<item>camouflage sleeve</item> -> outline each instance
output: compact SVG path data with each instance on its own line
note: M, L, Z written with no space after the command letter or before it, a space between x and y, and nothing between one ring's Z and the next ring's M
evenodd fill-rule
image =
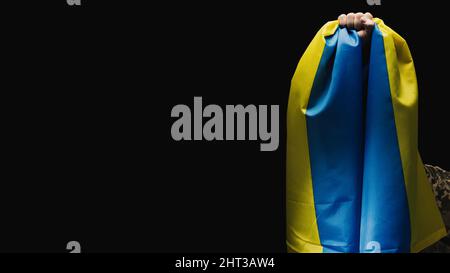
M438 167L433 166L429 165L425 165L425 169L429 180L432 185L433 191L435 195L436 201L446 226L447 230L450 230L450 172L444 170ZM423 250L423 252L432 253L450 253L450 233L448 235L435 244Z

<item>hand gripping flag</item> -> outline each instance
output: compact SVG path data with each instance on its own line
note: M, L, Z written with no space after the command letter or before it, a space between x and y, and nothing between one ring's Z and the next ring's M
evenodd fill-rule
M439 212L418 151L418 89L413 61L405 40L387 26L379 19L375 19L376 26L373 31L370 48L370 56L367 63L363 62L362 42L355 31L339 28L337 21L329 22L321 28L301 58L292 80L287 113L287 243L289 252L381 252L385 253L418 252L446 235L446 230Z

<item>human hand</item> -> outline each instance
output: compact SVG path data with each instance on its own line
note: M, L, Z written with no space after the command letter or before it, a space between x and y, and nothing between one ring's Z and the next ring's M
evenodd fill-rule
M347 15L343 14L338 17L340 27L346 27L347 29L351 29L356 30L360 38L361 38L365 41L369 40L371 36L371 33L373 29L375 24L373 20L373 15L368 12L364 14L360 12L356 13L348 13Z

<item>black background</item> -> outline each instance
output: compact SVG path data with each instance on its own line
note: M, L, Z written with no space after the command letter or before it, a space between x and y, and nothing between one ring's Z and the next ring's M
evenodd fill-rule
M381 7L369 7L364 0L340 1L296 1L291 4L247 2L214 1L152 4L148 1L82 1L81 7L69 6L62 1L32 1L2 6L4 61L2 96L3 122L2 213L0 235L0 251L17 252L64 252L67 241L78 240L84 252L285 252L284 182L285 178L285 117L290 81L298 61L316 32L326 21L335 19L339 14L354 11L370 11L407 39L416 65L420 94L420 149L424 162L450 169L447 128L448 124L448 81L445 26L449 23L442 1L382 1ZM280 105L280 146L276 152L259 152L259 142L174 142L170 135L172 107L178 104L193 105L193 96L202 96L204 104Z

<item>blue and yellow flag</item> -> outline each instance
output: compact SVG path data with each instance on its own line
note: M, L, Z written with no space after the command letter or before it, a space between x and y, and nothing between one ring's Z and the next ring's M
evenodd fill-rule
M354 30L339 28L337 21L329 22L321 28L301 58L292 80L288 106L287 123L287 241L288 252L380 252L385 253L418 252L446 235L446 231L418 152L418 88L413 60L405 40L387 26L379 19L375 19L376 26L373 31L370 48L370 57L367 64L363 63L362 41Z

